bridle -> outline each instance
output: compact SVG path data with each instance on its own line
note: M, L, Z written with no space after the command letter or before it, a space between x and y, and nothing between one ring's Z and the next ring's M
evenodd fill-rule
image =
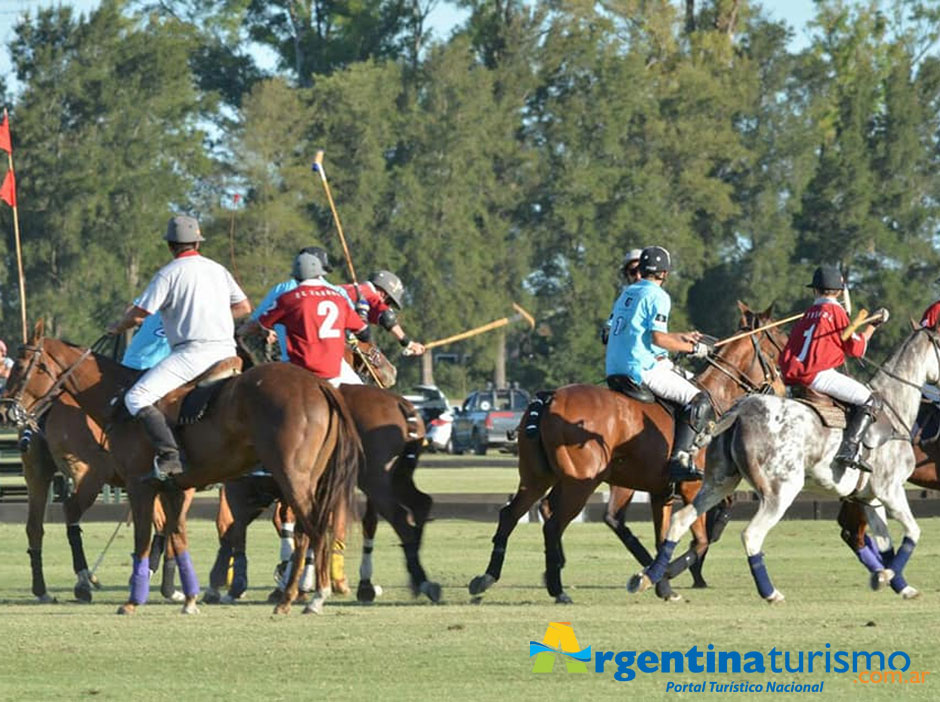
M77 369L93 352L92 348L85 349L76 360L56 376L46 363L42 340L37 344L24 344L21 350L30 354L28 364L23 374L19 379L19 386L12 397L0 397L0 407L5 407L7 420L19 427L28 427L34 431L38 431L41 418L64 389L64 385ZM24 394L33 374L37 369L55 380L45 393L33 402L31 408L26 408L23 403Z
M762 347L760 339L765 337L778 352L782 354L783 348L767 329L758 334L753 334L749 337L754 349L754 355L748 368L742 371L719 354L709 354L705 359L707 364L729 378L747 394L773 394L774 386L780 378L780 373L776 365L767 356ZM763 376L763 381L758 384L751 380L750 374L754 367L759 362Z

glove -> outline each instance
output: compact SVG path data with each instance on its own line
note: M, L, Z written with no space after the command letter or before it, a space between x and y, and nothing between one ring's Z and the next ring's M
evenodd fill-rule
M700 341L695 343L692 350L688 355L694 358L704 358L708 356L710 349L708 345Z
M356 310L358 315L366 322L370 311L370 306L368 302L364 299L359 299L356 304Z
M875 317L880 317L880 319L875 321L871 322L872 326L876 327L881 325L888 321L890 317L889 309L883 307L876 311L872 316Z

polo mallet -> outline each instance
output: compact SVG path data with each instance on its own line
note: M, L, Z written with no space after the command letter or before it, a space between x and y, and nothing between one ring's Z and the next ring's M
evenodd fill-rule
M324 155L324 150L321 149L316 151L314 162L312 165L312 170L319 174L332 214L340 239L349 273L353 284L358 292L358 281L341 223L327 179L323 163Z
M737 333L730 337L718 341L711 346L714 348L718 348L739 339L773 328L792 322L802 317L804 313L799 313L774 322L763 325L755 329Z
M512 307L516 310L516 314L510 317L505 317L454 335L430 342L424 345L425 349L429 349L441 346L475 336L507 325L516 321L525 320L532 330L536 327L534 317L518 304L513 302Z
M133 512L129 506L127 514L124 519L120 520L117 524L110 537L91 569L89 575L90 578L94 576L97 570L100 566L106 554L116 537L120 529L125 523L129 523Z
M882 321L884 317L884 313L880 311L870 316L866 309L862 308L856 317L842 333L841 337L843 341L848 340L861 326L875 322Z

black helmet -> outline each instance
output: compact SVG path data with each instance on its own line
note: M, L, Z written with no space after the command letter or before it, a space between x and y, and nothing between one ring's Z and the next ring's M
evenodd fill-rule
M645 275L654 273L667 272L671 270L671 258L669 253L665 248L658 246L651 246L643 249L639 258L639 265L641 273Z
M830 266L820 266L814 272L812 282L805 287L822 290L842 290L845 286L843 277L841 273L837 268Z
M295 258L292 270L292 276L299 281L318 277L330 272L332 268L329 263L328 255L325 249L315 246L310 247L306 247L299 252Z

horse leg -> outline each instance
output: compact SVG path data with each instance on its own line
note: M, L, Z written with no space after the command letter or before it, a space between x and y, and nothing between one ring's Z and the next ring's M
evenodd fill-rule
M279 562L275 569L276 588L269 594L269 602L279 602L287 580L290 576L291 561L295 542L295 520L293 512L284 500L278 500L273 513L272 522L279 536L280 550Z
M550 515L543 525L543 537L545 548L545 584L549 594L559 604L568 604L572 601L563 588L561 577L561 571L564 565L564 557L562 547L562 535L567 526L582 510L596 487L596 481L566 479L557 483L552 489L548 496Z
M373 561L372 556L374 548L374 542L378 521L378 516L371 498L367 497L365 509L362 519L363 540L362 545L362 553L359 570L360 580L357 589L357 601L364 603L372 603L377 595L381 594L381 588L372 583L373 569Z
M332 594L331 580L333 568L331 556L336 537L334 533L329 532L321 534L308 554L308 558L312 557L314 561L313 565L316 586L310 601L303 610L303 614L322 614L325 602Z
M127 602L118 608L117 614L132 614L136 612L137 607L145 603L149 596L150 573L149 568L149 553L153 515L154 491L139 480L128 486L128 496L134 523L134 548L132 574L130 580L130 594Z
M198 614L198 608L196 603L199 593L199 582L188 548L188 540L186 528L186 516L194 494L194 489L183 491L164 492L161 497L166 515L166 524L165 528L169 544L173 551L179 572L184 598L181 614Z
M207 604L219 604L221 600L221 590L226 586L229 566L232 560L232 547L228 534L234 521L227 498L224 483L219 490L219 506L217 510L216 521L217 533L219 544L216 557L209 575L209 584L203 595L202 603Z
M653 559L647 550L627 526L625 521L626 511L635 493L634 489L618 486L612 486L604 517L604 522L617 536L627 549L637 560L644 567L650 564Z
M783 516L790 505L803 487L803 480L789 482L781 481L774 484L775 491L771 489L758 490L760 500L757 512L742 532L742 539L753 579L761 597L771 604L782 602L784 598L783 594L773 585L766 568L762 546L767 534Z
M886 511L883 505L864 504L865 517L870 528L871 536L864 534L864 539L868 547L878 554L881 564L890 564L895 556L895 553L886 521L887 520ZM908 584L902 573L896 573L889 583L893 591L906 599L912 599L919 596L919 591Z
M230 561L232 565L232 579L227 593L220 598L221 604L233 604L244 595L248 587L248 564L246 551L247 527L262 513L264 508L253 499L255 488L254 478L246 477L226 483L226 501L230 523L225 534L225 540L230 549ZM226 576L228 560L225 564Z
M665 579L670 579L674 578L699 561L709 546L706 524L707 513L698 517L692 524L693 539L688 550L681 556L671 562L667 568ZM684 504L690 504L698 490L693 482L683 482L678 487L679 491L683 498Z
M690 566L690 571L693 577L693 588L698 589L707 588L707 584L702 574L703 565L710 546L719 540L731 516L732 500L730 496L711 509L706 514L706 532L707 542L704 549Z
M275 607L274 614L285 614L289 613L291 605L298 595L303 560L310 544L310 538L301 527L295 530L295 546L292 554L290 571L285 580L285 586L280 600Z
M872 540L865 532L868 525L868 520L865 513L865 508L860 502L853 500L844 500L841 505L837 521L841 528L841 538L871 574L876 574L884 569L884 564L878 551L890 549L890 537L883 549L879 549Z
M32 593L40 603L53 603L57 600L49 594L44 578L42 559L42 548L44 533L44 516L49 493L55 469L46 450L47 462L43 461L40 452L45 448L39 445L45 441L34 437L29 450L22 455L24 474L27 486L28 502L28 511L26 529L32 578Z
M150 564L151 574L155 574L159 568L161 558L166 550L166 537L165 532L166 516L159 498L154 500L154 516L153 521L154 535L151 543Z
M663 541L658 547L657 555L652 564L639 573L631 577L627 584L627 590L632 593L644 591L663 578L677 543L696 520L724 498L731 494L741 479L736 467L717 452L717 438L709 448L709 463L702 486L692 502L673 514ZM717 459L712 460L713 450Z
M893 555L886 553L889 559L884 570L872 575L871 582L872 589L879 589L901 575L920 537L920 529L910 509L903 482L899 481L887 485L881 484L884 476L875 471L872 477L872 486L876 495L884 505L889 515L901 523L904 533L902 544ZM916 598L916 590L908 596ZM903 580L896 583L900 586ZM876 521L883 521L879 517Z
M66 524L67 538L71 552L74 572L77 578L73 591L75 597L78 601L88 603L92 601L93 578L88 567L83 545L82 532L79 522L82 516L94 503L106 479L105 472L86 466L81 474L81 479L77 481L77 488L63 503ZM72 469L72 462L68 461Z
M474 577L469 584L470 595L479 596L499 580L505 556L508 540L519 521L536 501L540 499L556 480L555 475L544 460L536 454L542 449L536 447L525 450L525 446L534 440L520 438L521 443L519 461L520 484L510 501L500 510L497 529L492 540L494 544L488 566L484 574Z
M333 536L329 564L331 590L344 596L350 592L345 573L345 559L347 515L347 509L345 503L332 513L332 528Z

